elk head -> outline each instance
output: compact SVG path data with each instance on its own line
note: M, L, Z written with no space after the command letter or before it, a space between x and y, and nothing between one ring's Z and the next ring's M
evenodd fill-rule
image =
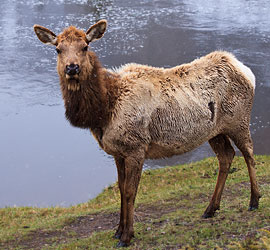
M39 25L34 25L34 30L36 34L40 41L46 44L52 45L56 46L56 50L58 54L57 65L57 69L60 79L61 84L64 84L70 90L74 91L79 90L81 84L86 81L89 76L93 68L90 55L88 52L88 47L89 43L99 39L103 36L107 26L107 20L101 20L92 26L85 32L76 28L72 26L66 29L60 34L58 36L48 29Z

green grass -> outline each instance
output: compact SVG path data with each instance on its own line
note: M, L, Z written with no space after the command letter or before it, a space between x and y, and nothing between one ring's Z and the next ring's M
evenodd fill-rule
M247 168L242 157L235 157L226 184L221 203L221 207L214 217L209 219L202 219L201 216L208 204L215 187L218 165L216 158L208 158L202 161L174 167L168 167L160 169L144 171L141 181L136 201L135 226L135 236L129 249L231 249L270 249L270 156L256 156L256 168L257 178L262 196L259 209L251 212L247 211L250 194L249 180ZM117 221L117 216L120 204L120 199L117 184L109 187L94 199L86 203L67 208L54 207L50 208L37 208L29 207L7 208L0 209L0 249L114 249L117 241L112 238Z

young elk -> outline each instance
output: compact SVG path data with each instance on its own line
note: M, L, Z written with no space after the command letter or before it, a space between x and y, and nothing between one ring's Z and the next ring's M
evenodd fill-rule
M250 135L249 124L255 88L255 77L249 68L245 66L230 53L217 51L209 54L190 63L166 69L136 64L128 64L114 71L103 68L94 52L88 50L90 42L100 39L104 34L107 24L106 20L101 20L84 32L72 26L66 29L58 36L48 29L38 25L34 26L35 33L43 43L56 46L58 57L57 68L60 80L61 89L66 109L66 117L73 126L90 129L95 138L103 150L114 157L118 172L118 182L121 195L121 208L119 225L114 237L120 239L118 246L128 246L134 234L133 224L134 218L134 203L141 175L144 160L168 157L189 151L208 141L217 156L219 163L219 172L214 193L209 205L203 214L204 218L212 217L219 206L226 179L235 153L230 141L231 139L242 153L247 164L251 185L250 210L258 208L260 195L256 181L252 139Z

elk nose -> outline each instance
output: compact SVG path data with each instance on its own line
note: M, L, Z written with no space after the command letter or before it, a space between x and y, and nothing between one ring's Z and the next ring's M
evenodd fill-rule
M71 76L78 74L79 74L80 70L79 65L77 64L73 64L73 63L71 64L66 66L65 73Z

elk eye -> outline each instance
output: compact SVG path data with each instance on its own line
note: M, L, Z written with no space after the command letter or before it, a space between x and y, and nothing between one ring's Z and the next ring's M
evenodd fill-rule
M60 49L56 48L56 51L59 55L61 53Z
M83 51L87 51L88 50L88 46L85 46L83 49Z

